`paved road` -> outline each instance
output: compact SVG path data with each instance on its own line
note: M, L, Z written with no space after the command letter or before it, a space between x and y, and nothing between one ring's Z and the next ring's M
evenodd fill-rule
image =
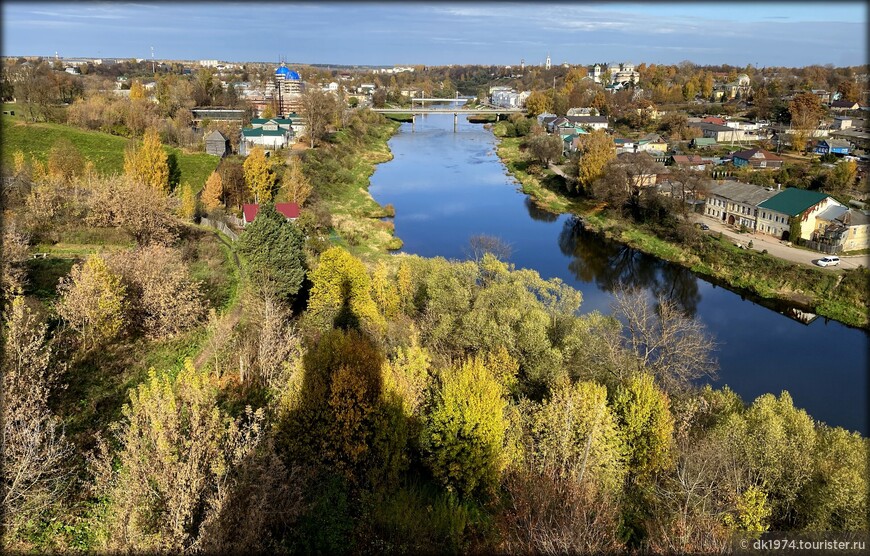
M766 249L769 254L790 261L816 266L814 262L825 254L789 246L785 243L769 235L761 233L748 233L740 234L735 229L724 224L720 220L704 215L693 215L694 221L708 225L711 232L720 232L734 240L734 243L739 243L748 247L748 242L752 240L754 250L759 251ZM850 256L841 256L840 268L853 269L859 266L870 267L870 254ZM839 267L826 267L833 271Z

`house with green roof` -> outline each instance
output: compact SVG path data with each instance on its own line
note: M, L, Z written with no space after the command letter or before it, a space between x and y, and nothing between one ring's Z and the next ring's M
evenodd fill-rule
M268 126L253 128L246 128L242 130L239 148L239 154L246 156L251 148L259 146L267 150L274 150L282 148L293 142L295 138L295 134L292 127L280 128Z
M758 231L776 236L784 240L795 241L799 238L791 238L791 224L793 219L800 219L800 239L810 240L813 232L817 228L816 221L817 216L831 206L843 206L828 195L820 192L793 188L787 188L768 199L758 204Z

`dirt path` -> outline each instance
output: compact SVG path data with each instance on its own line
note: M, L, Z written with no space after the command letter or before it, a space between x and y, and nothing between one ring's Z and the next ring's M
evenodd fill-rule
M220 326L232 330L239 322L242 310L242 306L241 299L238 299L230 312L220 317ZM211 343L208 343L195 360L194 365L196 369L200 369L213 355L214 347ZM238 271L241 280L241 270L240 261L236 252L232 249L232 245L228 242L219 234L216 231L215 234L222 243L230 248L234 264Z
M694 215L694 222L708 224L711 233L721 232L726 236L732 239L735 244L741 244L748 248L749 240L753 242L753 250L758 251L767 250L770 255L786 260L822 268L815 265L815 261L824 256L824 254L791 246L769 235L761 233L739 233L734 229L724 224L719 220L703 215ZM870 254L849 256L840 256L841 264L837 267L826 267L827 270L834 272L837 268L854 269L862 265L866 268L870 266Z

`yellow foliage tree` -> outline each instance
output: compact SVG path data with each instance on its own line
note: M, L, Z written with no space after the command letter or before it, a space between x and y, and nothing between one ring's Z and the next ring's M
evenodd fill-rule
M322 253L318 267L311 274L312 287L308 307L309 318L317 329L325 330L335 326L355 328L360 325L378 330L384 326L384 321L371 294L370 279L362 262L340 247L333 247Z
M390 279L387 267L382 260L377 265L372 275L371 288L372 297L376 304L381 314L387 319L391 319L397 315L399 310L399 293L395 281Z
M98 255L91 255L84 264L73 267L70 276L58 287L61 297L57 310L59 316L75 331L81 336L83 348L87 349L101 345L119 335L124 328L126 317L126 289L120 277L111 272L105 260Z
M219 173L213 172L206 182L202 197L202 202L207 210L214 210L222 205L221 199L223 192L223 188L222 179Z
M142 145L137 148L129 149L125 154L124 173L135 181L146 185L160 192L168 193L170 187L168 157L160 141L159 134L155 128L149 128L144 135Z
M540 91L533 91L526 100L526 108L529 115L536 116L542 113L552 110L552 99L544 93Z
M301 164L295 156L288 161L288 168L282 179L282 189L287 201L296 203L302 206L310 195L312 191L311 183L302 171Z
M581 157L579 163L578 180L583 187L589 188L595 180L602 176L604 169L608 162L617 157L612 140L604 130L597 130L589 134L582 136L580 148Z
M411 305L413 301L413 281L410 266L404 259L399 266L396 279L399 297L402 308L407 310Z
M196 216L198 205L197 198L192 186L188 183L184 182L180 188L181 192L180 197L179 216L184 219L191 220Z
M27 162L26 158L24 154L21 150L17 150L13 156L13 161L14 171L16 176L20 176L24 174L29 171L29 166Z
M272 197L274 182L275 178L271 171L271 168L268 160L265 156L265 151L260 147L253 147L243 165L246 184L256 203L268 202Z
M130 92L130 100L140 100L145 98L145 91L144 87L140 81L134 80L131 85Z

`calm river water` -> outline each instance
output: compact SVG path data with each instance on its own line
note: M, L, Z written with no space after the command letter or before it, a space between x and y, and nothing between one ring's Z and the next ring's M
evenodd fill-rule
M651 294L669 296L702 321L715 338L720 369L714 385L728 385L749 403L761 394L789 390L797 406L805 409L816 420L868 434L868 334L819 317L808 326L711 283L682 268L584 232L575 219L567 215L557 216L535 208L509 175L495 153L497 141L490 131L460 119L458 134L453 132L452 115L418 117L414 134L407 123L389 142L395 160L379 165L371 179L371 194L380 204L394 204L396 233L404 242L403 252L464 260L470 237L479 233L497 236L512 246L510 261L518 267L535 269L545 278L558 277L583 292L582 312L610 312L613 286L623 281L641 287Z

